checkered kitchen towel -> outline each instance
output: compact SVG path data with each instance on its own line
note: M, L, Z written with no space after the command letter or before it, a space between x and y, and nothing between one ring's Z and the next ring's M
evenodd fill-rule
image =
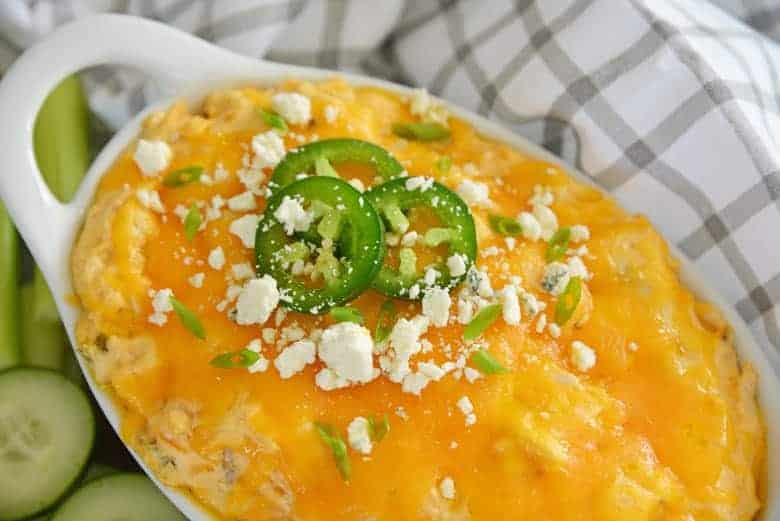
M633 210L644 213L696 263L750 325L780 375L780 118L780 0L515 0L380 0L325 1L309 0L1 0L0 5L0 64L8 65L21 50L61 21L96 10L123 11L161 20L240 53L286 62L362 72L422 87L498 121L572 161ZM152 86L127 71L101 70L89 76L92 107L115 127L157 95Z

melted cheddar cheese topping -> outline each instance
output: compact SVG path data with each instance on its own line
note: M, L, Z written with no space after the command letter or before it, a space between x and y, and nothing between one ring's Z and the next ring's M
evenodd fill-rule
M506 520L510 519L599 520L751 520L758 509L764 433L755 403L756 376L750 367L738 363L722 316L682 285L666 243L643 216L630 215L595 189L575 181L560 169L479 134L466 123L450 116L451 139L427 143L404 140L390 131L395 122L417 120L414 102L385 91L334 80L316 84L290 81L271 89L245 88L215 92L194 109L181 102L147 118L140 138L152 143L164 142L171 155L157 154L159 175L142 172L133 142L103 177L71 257L74 286L82 309L76 338L99 383L109 389L122 410L122 435L164 483L188 492L219 520ZM263 212L269 167L252 196L256 209L222 204L247 190L244 175L251 166L252 138L270 130L259 109L269 109L277 92L298 92L310 101L311 122L292 125L282 137L286 149L329 137L355 137L383 146L414 176L431 176L456 191L467 180L488 188L489 199L471 204L479 243L477 268L488 276L494 292L513 283L539 303L537 312L522 305L519 324L498 318L477 343L510 371L477 377L463 341L463 324L457 320L458 290L452 292L451 318L445 327L427 327L424 346L410 363L455 364L455 368L414 395L382 375L368 383L327 392L314 384L319 360L283 380L273 363L286 346L332 325L332 318L276 310L264 325L239 326L230 316L243 275L234 265L254 264L253 253L231 229L233 221ZM555 213L559 226L587 226L589 238L570 247L586 267L588 275L575 316L561 328L551 327L557 298L544 288L546 242L521 236L509 241L491 229L489 215L515 216L531 210L534 196ZM319 438L314 422L328 423L345 441L353 419L386 416L391 430L365 454L348 447L352 470L349 482L341 480L330 448ZM214 368L209 362L218 354L241 349L257 339L269 367L263 371ZM155 295L166 288L201 319L207 338L199 341ZM208 178L172 188L160 182L166 173L192 165L202 165ZM384 297L370 290L350 304L360 309L371 332ZM204 221L192 240L186 238L182 215L195 204ZM362 166L337 165L340 174L370 182L373 175ZM399 319L420 316L420 302L396 301ZM445 155L453 164L445 174L436 166ZM447 116L434 106L429 116L442 122Z

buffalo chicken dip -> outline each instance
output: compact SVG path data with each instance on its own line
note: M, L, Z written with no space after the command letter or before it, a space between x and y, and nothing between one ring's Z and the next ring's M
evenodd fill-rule
M129 145L102 179L72 254L72 277L81 310L76 340L98 383L110 391L121 411L122 436L164 484L187 492L217 519L232 520L670 520L751 520L760 508L763 432L755 401L756 373L738 361L723 317L679 282L677 264L664 241L644 217L629 214L597 190L572 179L563 170L480 134L421 90L405 97L372 87L353 87L338 79L318 83L290 81L271 88L240 88L215 92L194 107L180 101L146 119L140 137Z

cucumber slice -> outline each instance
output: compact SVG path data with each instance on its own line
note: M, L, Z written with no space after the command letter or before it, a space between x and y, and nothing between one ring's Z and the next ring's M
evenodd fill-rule
M182 521L187 520L155 486L147 477L137 473L120 473L96 479L78 490L55 511L49 521L150 521Z
M95 439L95 419L91 405L85 393L62 375L50 370L33 368L13 368L0 373L0 521L13 521L26 518L42 512L54 505L78 480L88 461Z

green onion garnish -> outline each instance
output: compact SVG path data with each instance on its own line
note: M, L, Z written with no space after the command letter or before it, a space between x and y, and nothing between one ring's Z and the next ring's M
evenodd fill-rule
M332 319L337 322L352 322L358 324L363 324L364 318L359 309L348 306L342 307L333 307L329 312Z
M394 303L390 300L386 300L382 305L379 312L375 329L374 336L375 343L381 344L387 340L391 332L395 322L396 313Z
M509 370L502 365L485 349L476 350L472 355L471 360L478 368L482 372L486 375L507 373Z
M568 248L571 236L571 230L567 226L556 231L549 241L546 253L546 261L551 262L559 259L564 255Z
M505 236L519 236L522 232L522 226L514 219L508 217L497 215L490 215L489 221L493 230L498 233Z
M390 429L390 424L389 419L386 413L380 421L373 416L368 418L369 426L369 430L372 441L376 442L380 442L386 435Z
M224 353L215 357L211 360L210 365L215 367L227 369L234 368L247 368L251 366L259 360L259 354L248 349L243 349L238 351Z
M421 141L434 141L448 138L451 134L449 129L437 123L426 122L420 123L397 123L393 125L392 130L394 134L405 139Z
M316 158L315 163L315 171L317 176L334 177L338 178L340 177L337 171L333 167L327 158L322 156Z
M572 277L569 281L563 293L560 294L557 301L555 311L555 322L559 325L564 325L573 315L581 299L582 289L581 279L578 277Z
M175 312L185 327L195 336L200 339L205 339L206 336L204 328L196 314L188 308L181 302L173 296L170 297L170 302Z
M444 174L448 173L452 166L452 158L449 156L442 156L437 160L436 165L437 170L441 173Z
M288 128L284 118L275 112L260 109L260 114L264 122L270 127L283 133L287 132Z
M171 172L164 177L163 182L164 185L170 187L178 187L199 180L204 172L204 167L197 165L189 165L191 166L184 167Z
M190 208L184 219L184 229L186 238L191 241L197 233L202 222L202 217L197 207L193 204Z
M464 340L469 341L473 340L479 337L492 323L496 321L502 310L502 305L497 303L484 307L466 326L464 330Z
M351 474L351 467L346 445L341 436L337 434L331 426L320 422L315 422L315 427L320 437L331 450L338 469L341 476L344 481L349 481Z

